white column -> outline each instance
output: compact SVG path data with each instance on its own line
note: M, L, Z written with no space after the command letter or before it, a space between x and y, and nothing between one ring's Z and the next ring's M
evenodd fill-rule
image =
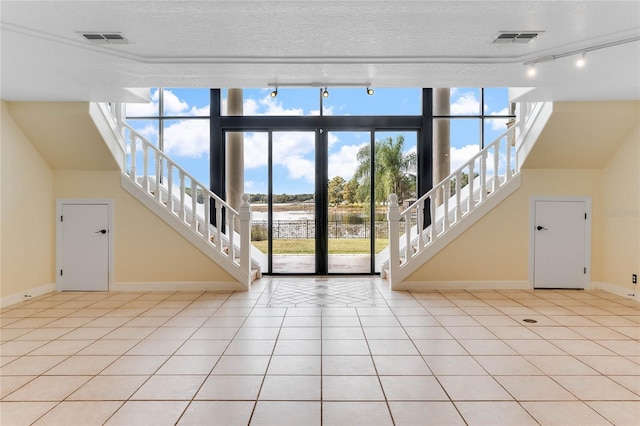
M436 119L433 123L433 182L435 186L450 174L450 120L446 119ZM450 115L450 88L435 88L433 91L433 115ZM436 195L436 202L438 206L442 204L442 195L439 191Z
M238 211L242 201L242 196L244 192L244 152L243 133L239 132L227 133L226 138L226 194L227 202L234 210ZM243 89L228 89L227 106L227 115L232 116L243 116Z

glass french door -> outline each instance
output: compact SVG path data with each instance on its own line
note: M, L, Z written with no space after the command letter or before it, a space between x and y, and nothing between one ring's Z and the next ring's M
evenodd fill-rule
M284 131L272 130L244 133L244 187L250 198L252 213L252 244L264 254L268 266L264 272L270 274L373 274L376 269L375 256L387 247L386 201L390 192L396 192L403 202L416 198L415 164L416 132L349 131L316 129ZM400 167L393 175L387 172L394 167ZM388 152L395 152L397 158L389 158Z
M368 274L373 272L372 255L374 249L372 237L375 233L375 227L371 197L371 132L339 131L328 131L326 143L328 172L327 186L327 232L328 274Z
M271 185L268 204L270 229L269 242L271 247L270 272L276 274L317 274L317 258L318 254L316 240L318 236L317 227L317 210L316 184L317 180L316 167L317 160L316 149L316 131L275 131L270 134L271 149L270 180Z
M371 132L327 132L323 128L310 131L282 131L244 132L244 192L249 194L252 211L252 244L264 254L268 267L265 273L276 274L369 274L373 272L371 234L372 226L370 200L365 194L368 189L359 187L370 179L369 170L361 166L357 177L358 153L368 152L371 139Z

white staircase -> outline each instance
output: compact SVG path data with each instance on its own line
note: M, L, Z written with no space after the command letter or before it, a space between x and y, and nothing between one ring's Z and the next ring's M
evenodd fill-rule
M252 259L252 251L259 252L251 243L251 214L247 195L243 196L243 202L238 212L196 179L134 129L121 119L121 110L117 104L112 109L103 104L101 108L103 115L108 115L113 122L111 126L103 126L115 132L124 152L124 160L120 162L122 170L121 185L125 189L247 288L254 279L260 276L261 260Z
M517 110L518 121L495 140L471 158L462 166L440 182L404 211L400 211L395 193L389 197L389 246L378 255L377 263L380 267L382 276L387 277L392 289L400 288L403 281L438 252L511 194L520 186L520 167L551 113L552 105L541 103L520 103Z

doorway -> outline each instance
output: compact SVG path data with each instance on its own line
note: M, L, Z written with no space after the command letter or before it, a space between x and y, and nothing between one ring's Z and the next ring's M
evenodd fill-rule
M113 277L113 250L112 201L84 200L57 200L57 290L62 291L108 291Z
M252 207L252 242L267 258L266 274L375 274L377 265L376 257L388 244L386 213L386 201L390 192L396 192L401 200L409 201L415 199L417 190L416 151L418 132L409 130L377 131L370 127L359 128L355 126L345 129L319 128L312 130L299 129L289 130L268 129L264 131L244 132L244 170L245 192L249 194Z
M591 202L589 198L550 198L536 198L532 199L531 248L530 273L534 288L585 289L590 281L590 256Z

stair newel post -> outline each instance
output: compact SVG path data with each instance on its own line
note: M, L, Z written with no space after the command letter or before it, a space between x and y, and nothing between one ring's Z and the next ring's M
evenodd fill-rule
M185 180L185 175L183 170L180 170L179 174L180 182L180 202L179 217L182 222L186 222L185 196L186 191Z
M160 158L160 154L158 150L154 150L154 159L155 165L154 163L155 175L155 184L154 195L157 202L161 202L161 191L160 184L161 186L162 166L162 162Z
M399 229L400 211L398 203L398 198L396 194L389 194L389 203L387 215L388 224L389 228L388 232L389 244L389 279L390 287L392 287L393 283L394 272L399 269L400 265L399 240ZM409 228L406 232L410 232Z
M455 204L456 202L455 211L456 211L455 220L457 222L459 221L462 215L461 202L461 194L460 196L461 188L461 183L462 173L458 172L456 175L455 180L456 178L455 185Z
M499 176L499 158L501 142L502 138L496 142L494 149L494 174L493 172L494 178L492 192L494 192L498 189L500 185Z
M240 232L240 268L250 274L251 270L251 214L251 210L249 202L249 195L245 193L242 196L242 203L239 210Z

